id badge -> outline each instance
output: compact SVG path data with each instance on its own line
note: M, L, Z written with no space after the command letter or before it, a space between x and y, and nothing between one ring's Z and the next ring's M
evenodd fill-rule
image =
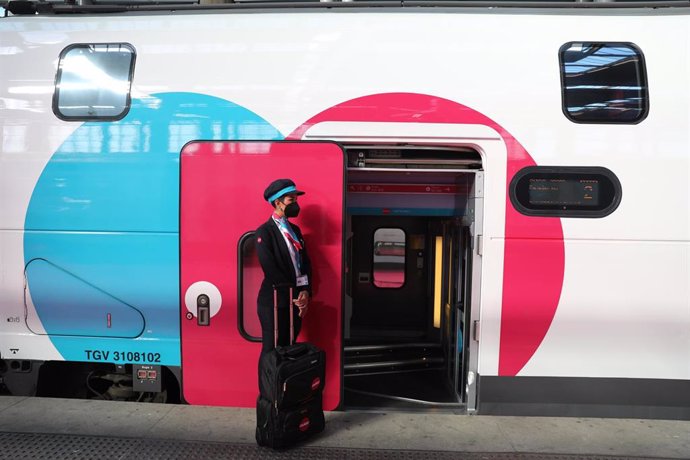
M304 276L297 277L296 282L297 287L306 286L309 284L308 277L307 275L302 275Z

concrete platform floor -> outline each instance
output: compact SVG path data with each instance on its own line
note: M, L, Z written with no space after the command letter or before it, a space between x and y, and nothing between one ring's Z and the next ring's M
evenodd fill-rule
M533 417L471 416L448 413L416 412L331 412L326 414L327 424L325 431L303 447L318 447L457 452L474 453L555 454L690 459L690 421ZM254 444L255 411L246 409L86 400L0 396L0 433L45 433L184 441L198 441L237 444Z

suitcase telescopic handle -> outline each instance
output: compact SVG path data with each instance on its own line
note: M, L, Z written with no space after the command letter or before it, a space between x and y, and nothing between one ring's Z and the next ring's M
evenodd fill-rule
M275 286L274 289L274 347L277 347L278 333L279 329L278 322L278 298L277 289ZM294 312L294 308L292 300L293 294L293 289L291 286L289 289L289 305L290 327L290 345L294 344L294 321L293 316Z

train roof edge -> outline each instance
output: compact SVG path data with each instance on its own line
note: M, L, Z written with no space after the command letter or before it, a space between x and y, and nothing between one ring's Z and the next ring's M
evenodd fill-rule
M559 9L563 10L584 9L591 10L632 9L661 9L690 7L690 0L663 1L618 1L614 0L602 1L593 0L529 1L500 0L486 1L442 0L310 0L238 0L228 3L201 4L199 0L169 0L153 1L131 0L72 0L50 1L12 0L0 1L0 5L13 15L92 14L135 12L196 11L258 9L302 9L403 8L472 8L497 10L514 9Z

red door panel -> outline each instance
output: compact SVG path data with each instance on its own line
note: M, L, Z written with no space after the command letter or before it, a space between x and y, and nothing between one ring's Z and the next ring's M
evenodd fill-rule
M257 367L261 344L244 338L238 329L238 243L244 234L255 229L270 217L273 208L263 198L263 191L270 182L279 178L291 178L306 194L300 198L301 214L294 221L302 230L312 263L314 296L299 341L310 341L325 350L327 357L327 382L324 392L324 408L329 411L339 406L342 337L341 330L344 160L342 151L336 144L303 142L195 142L184 146L181 156L180 230L181 284L181 321L183 392L186 400L192 404L250 407L255 405L258 392ZM244 308L245 315L256 314L257 264L251 260L253 251L245 258L243 302L253 302ZM197 300L202 293L210 299L210 319L208 325L200 325L197 316ZM257 318L247 317L244 321L248 334L257 334Z

